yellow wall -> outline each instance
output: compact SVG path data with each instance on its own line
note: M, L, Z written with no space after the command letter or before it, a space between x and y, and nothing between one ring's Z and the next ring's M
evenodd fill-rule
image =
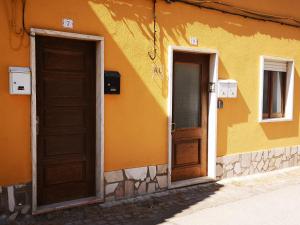
M158 2L158 58L155 63L164 67L164 77L152 76L153 62L147 57L152 48L152 4L150 0L79 0L75 1L71 0L29 0L27 8L27 24L31 27L60 30L64 30L61 25L62 18L72 18L75 22L73 32L84 33L105 36L105 70L118 70L121 74L121 94L117 96L105 95L105 171L155 164L167 163L167 94L168 90L167 65L167 46L172 45L189 46L189 37L193 36L199 38L199 47L216 49L220 52L219 77L237 79L239 89L238 98L224 101L224 109L218 110L218 155L256 150L279 146L285 146L299 144L300 81L298 72L300 68L300 30L290 27L268 22L262 22L179 4L167 4L162 1ZM8 66L29 66L29 41L25 34L22 38L13 33L9 23L11 16L11 0L0 1L0 170L0 184L22 183L31 180L30 123L30 96L12 96L8 94ZM258 93L259 55L281 56L295 59L296 65L295 81L294 120L289 122L258 124ZM279 9L278 14L284 14L283 8L295 16L300 4L295 1L287 1L290 5L277 0L268 0L268 12ZM244 5L257 10L257 4L244 0ZM262 9L266 9L266 4L261 4ZM20 17L19 9L16 17Z

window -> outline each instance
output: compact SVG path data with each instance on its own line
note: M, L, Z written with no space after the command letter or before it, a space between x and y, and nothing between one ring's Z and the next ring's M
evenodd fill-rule
M285 96L286 78L286 72L281 72L269 71L265 70L264 73L264 77L263 98L263 118L280 118L284 117Z
M262 62L261 79L261 86L260 113L259 111L260 119L259 117L260 122L282 121L291 120L293 111L293 101L294 63L292 60L287 60L275 58L267 57L262 57L261 64Z

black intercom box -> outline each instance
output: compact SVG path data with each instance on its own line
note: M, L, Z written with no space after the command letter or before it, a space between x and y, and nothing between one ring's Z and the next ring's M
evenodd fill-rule
M105 71L104 74L104 93L107 94L120 94L120 73L116 71Z

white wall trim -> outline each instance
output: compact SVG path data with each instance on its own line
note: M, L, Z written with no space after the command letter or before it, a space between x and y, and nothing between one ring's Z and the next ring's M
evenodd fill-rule
M104 41L104 38L100 36L91 35L76 33L67 32L51 30L34 28L31 28L30 31L31 35L35 36L35 34L42 36L58 37L72 39L82 40L93 41Z
M205 54L210 55L209 70L209 82L214 82L216 85L218 78L218 52L217 50L202 48L197 48L178 46L169 46L168 53L168 76L169 80L168 97L168 188L172 188L182 186L190 185L195 183L194 179L189 182L189 180L182 182L182 185L177 183L172 185L171 179L172 165L172 138L171 134L172 126L172 104L173 82L173 55L174 51L190 52L194 53ZM209 94L208 111L208 175L202 179L198 179L197 183L203 182L203 179L216 179L216 169L217 147L217 95L216 91Z
M95 41L96 43L96 87L96 169L95 167L96 184L95 191L96 189L96 194L95 198L101 201L104 201L104 38L99 36L88 35L75 33L71 33L51 30L39 29L32 28L30 31L31 35L30 40L30 59L32 78L31 112L31 140L32 162L32 211L35 212L39 210L37 203L37 153L36 110L36 57L35 35L48 36L72 39L91 41Z
M294 64L295 64L293 59L279 57L265 56L260 56L259 78L259 105L258 110L259 108L258 117L258 122L262 123L273 122L282 122L291 121L293 120L293 116L294 94ZM286 102L285 109L285 114L283 118L279 118L263 119L263 94L264 70L265 60L272 60L282 62L286 62L288 66L287 71L286 93L285 102Z
M32 165L32 212L36 211L37 207L37 149L36 124L36 60L35 56L36 54L35 41L35 37L31 35L30 40L30 53L31 75L31 126L31 143Z

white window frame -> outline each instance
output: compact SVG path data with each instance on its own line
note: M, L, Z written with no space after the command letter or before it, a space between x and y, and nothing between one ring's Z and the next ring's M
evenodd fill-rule
M260 66L259 87L259 111L258 113L259 117L258 119L260 123L271 122L277 122L292 121L293 119L293 110L294 88L294 60L292 59L268 56L261 56L260 59ZM264 80L265 60L269 60L282 62L286 62L288 66L287 70L286 87L285 106L284 117L280 118L263 118L263 91L264 83L263 85Z

